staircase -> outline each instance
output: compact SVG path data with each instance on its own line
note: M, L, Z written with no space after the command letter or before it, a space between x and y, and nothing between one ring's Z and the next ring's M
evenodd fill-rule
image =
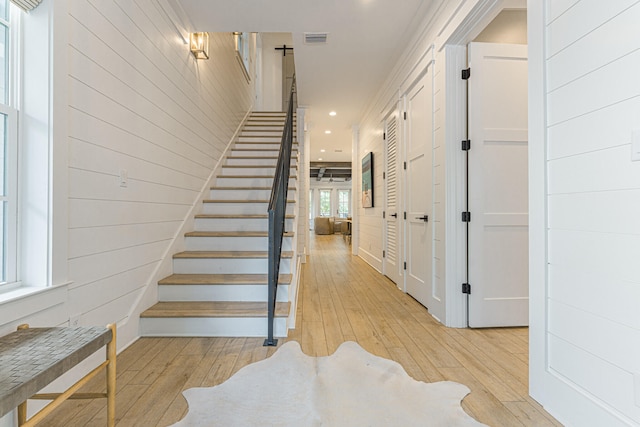
M158 303L141 314L140 332L142 336L223 336L264 337L267 333L267 294L268 222L267 211L286 113L254 112L247 121L238 139L230 150L210 192L210 199L204 200L202 212L195 217L195 230L185 234L185 251L173 256L173 274L158 282ZM292 283L296 266L295 213L297 144L294 139L293 146L282 257L280 271L274 329L275 336L286 336L291 305Z

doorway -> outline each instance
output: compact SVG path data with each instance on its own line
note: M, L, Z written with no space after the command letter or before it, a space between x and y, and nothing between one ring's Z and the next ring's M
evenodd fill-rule
M527 63L527 45L513 42L519 39L504 36L505 21L510 25L519 20L526 23L526 11L514 15L515 11L502 11L476 40L489 40L469 43L467 50L469 70L468 81L468 144L466 148L467 168L467 202L465 223L467 228L467 319L469 327L528 326L528 194ZM510 43L497 43L503 39ZM526 41L526 24L524 28Z

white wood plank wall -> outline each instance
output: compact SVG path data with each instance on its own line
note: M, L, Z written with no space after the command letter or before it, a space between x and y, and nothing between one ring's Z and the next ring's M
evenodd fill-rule
M636 0L618 0L611 2L584 0L548 1L546 29L547 42L548 202L548 258L549 266L548 337L549 347L548 362L552 373L581 390L625 423L640 424L640 317L637 312L640 295L640 221L640 161L631 162L631 135L633 129L640 129L640 81L637 76L640 64L640 3Z
M437 53L433 66L434 74L434 92L433 96L434 108L433 160L433 211L430 219L433 225L433 272L432 276L433 284L432 294L437 299L444 300L446 296L446 271L445 267L446 257L446 183L446 146L445 123L445 54L443 50ZM445 322L444 317L440 321Z
M152 274L244 115L251 107L253 88L245 79L235 58L232 34L210 34L211 60L196 62L158 3L150 0L75 0L69 3L69 210L69 278L72 282L69 295L69 315L81 314L81 324L101 324L124 319ZM120 171L126 171L128 182L126 187L120 187Z

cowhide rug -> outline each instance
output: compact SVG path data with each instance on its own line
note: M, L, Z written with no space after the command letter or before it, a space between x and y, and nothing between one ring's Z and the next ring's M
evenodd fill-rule
M188 415L173 426L293 426L297 427L316 426L447 426L483 426L464 412L459 403L470 391L466 386L453 382L424 383L411 378L398 363L372 355L353 342L343 343L333 355L325 357L310 357L305 355L296 341L286 342L271 358L244 367L223 384L208 388L192 388L183 392L189 404Z

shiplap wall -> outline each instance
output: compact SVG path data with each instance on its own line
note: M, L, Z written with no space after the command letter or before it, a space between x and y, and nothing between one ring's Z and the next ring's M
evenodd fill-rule
M575 425L637 425L640 421L640 269L638 258L640 250L640 161L631 162L631 130L640 129L640 81L637 77L640 64L640 2L633 0L607 2L571 1L547 1L546 34L547 99L546 104L548 185L547 189L548 253L548 366L553 375L579 390L595 403L592 407L559 408L562 417ZM610 418L602 418L602 410L612 414Z
M104 324L125 319L154 272L239 124L251 106L254 88L245 78L235 57L233 36L229 33L211 33L209 61L195 61L157 0L75 0L69 4L69 278L72 282L69 292L69 316L80 315L80 324ZM119 185L122 172L128 176L126 188Z

